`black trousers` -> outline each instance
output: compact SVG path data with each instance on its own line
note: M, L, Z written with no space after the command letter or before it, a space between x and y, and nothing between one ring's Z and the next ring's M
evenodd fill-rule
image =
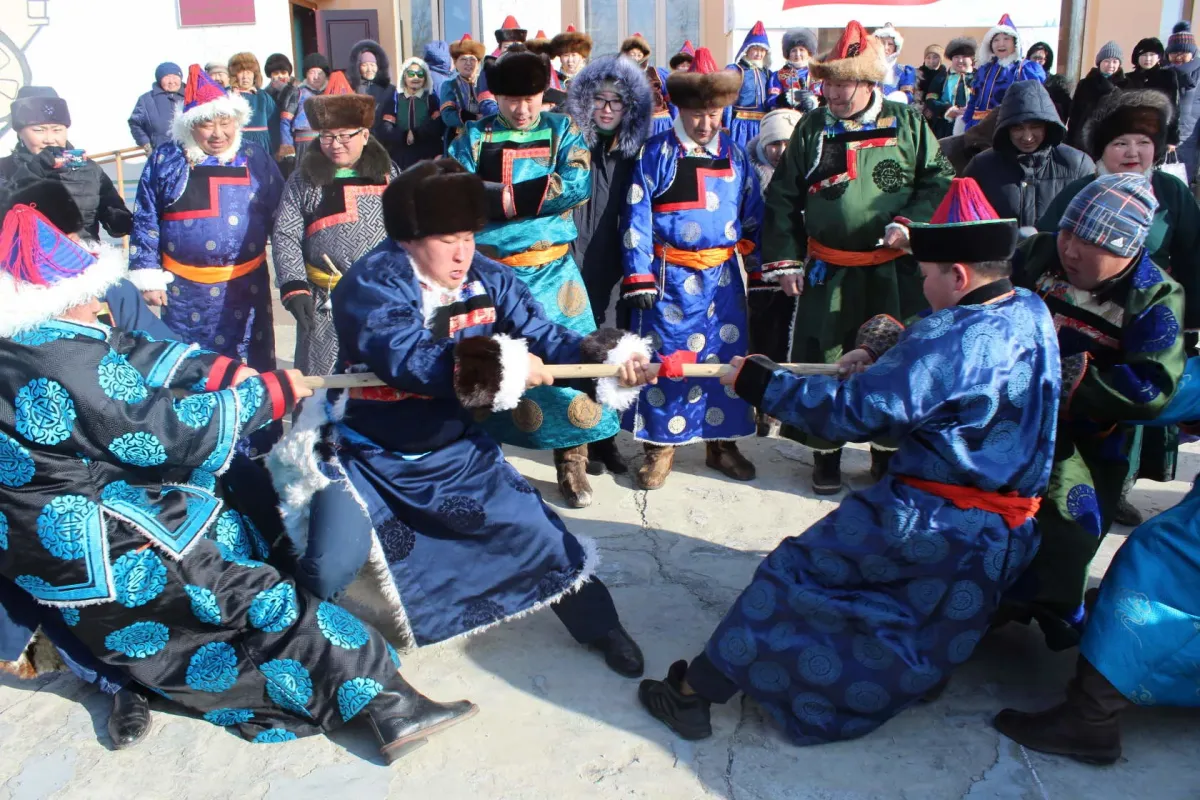
M575 592L565 595L550 606L575 640L584 644L597 640L619 625L619 617L609 590L598 577L592 577Z
M727 703L740 689L737 684L732 681L719 671L703 651L691 661L686 674L686 681L696 693L705 699L715 703Z

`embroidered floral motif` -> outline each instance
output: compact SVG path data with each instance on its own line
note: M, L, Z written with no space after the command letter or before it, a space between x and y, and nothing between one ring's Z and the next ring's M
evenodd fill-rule
M485 514L482 504L476 499L465 496L451 496L444 500L437 509L437 513L450 528L461 533L468 533L476 531L484 525L486 520Z
M297 599L294 587L289 583L284 582L258 593L252 601L248 611L248 619L253 626L268 633L279 633L285 630L295 622L299 613Z
M73 627L79 623L81 616L79 609L67 607L61 609L61 614L66 625L70 627Z
M42 544L51 555L63 560L82 559L86 551L88 527L98 513L98 507L82 495L63 495L53 499L43 509L38 518L37 525L38 536Z
M284 708L306 716L312 716L306 707L312 696L313 684L309 673L298 661L290 659L278 659L261 665L260 670L267 679L267 693L271 700Z
M223 708L213 710L204 714L203 718L213 724L224 727L228 727L241 724L249 721L253 718L254 714L250 709L244 709Z
M216 487L216 477L213 473L206 470L197 468L189 476L188 483L198 488L211 492L215 491Z
M338 647L349 650L359 649L369 641L369 633L361 621L347 610L327 602L322 602L318 607L316 615L319 628L328 640Z
M14 439L0 432L0 484L12 488L18 488L28 483L34 477L35 469L32 457L27 449Z
M15 424L18 433L32 442L50 446L61 443L70 437L76 418L74 402L61 384L47 378L38 378L28 383L19 390L16 397Z
M10 338L15 344L32 347L41 346L62 339L72 339L76 338L74 333L48 328L38 328L33 330L21 332Z
M258 411L264 399L265 392L262 380L247 380L234 389L239 399L239 421L242 426L246 426Z
M393 518L379 527L377 533L384 551L385 556L389 564L395 563L403 560L409 556L415 544L415 534L411 528L398 518Z
M186 585L184 589L190 600L192 613L201 622L214 625L220 625L222 620L218 601L215 594L206 588L194 585Z
M212 536L222 550L222 555L228 560L241 560L250 559L253 554L251 543L242 524L242 517L236 511L227 510L218 517Z
M460 615L459 622L463 630L472 630L496 622L504 617L504 610L497 602L484 598L480 598L468 604Z
M261 732L255 736L252 743L265 743L269 744L290 742L297 739L296 733L279 728L273 728Z
M237 657L233 646L223 642L213 642L202 646L191 657L185 678L187 684L192 690L210 692L223 692L233 687L237 680Z
M180 421L189 427L195 429L200 429L210 424L217 405L217 397L212 393L203 393L189 396L175 402L174 407L175 412Z
M378 681L364 677L357 677L342 684L337 693L338 706L343 720L347 722L364 709L371 700L384 689Z
M882 191L888 193L897 193L904 187L905 181L904 172L899 162L893 159L885 159L877 164L872 172L872 178L876 186Z
M109 398L128 403L136 403L146 399L148 395L148 388L140 373L122 356L111 350L101 360L98 372L100 387Z
M166 461L167 457L166 451L158 438L150 433L140 431L122 435L110 443L108 449L120 460L131 465L141 467L149 467L161 465Z
M155 509L149 499L147 492L143 489L135 487L124 481L117 481L106 486L101 492L101 500L106 503L112 503L119 500L129 503L140 509L149 513L154 513Z
M122 653L131 658L145 658L160 652L166 647L169 639L169 631L166 625L151 621L137 622L108 634L105 639L105 645L108 649Z
M117 601L128 608L134 608L144 605L159 596L166 586L167 570L160 557L150 550L128 552L116 560L112 566L112 571Z

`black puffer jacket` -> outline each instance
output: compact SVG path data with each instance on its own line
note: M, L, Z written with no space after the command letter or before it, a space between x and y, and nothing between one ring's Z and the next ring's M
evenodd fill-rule
M1175 117L1177 121L1177 140L1169 143L1196 141L1197 121L1200 117L1200 59L1193 59L1192 61L1170 67L1168 72L1176 76L1179 91Z
M1022 227L1032 227L1062 189L1076 179L1094 174L1096 165L1085 153L1062 143L1066 133L1052 100L1042 84L1036 81L1021 81L1009 88L1000 107L996 130L993 137L993 149L976 156L967 167L964 176L974 178L1001 218L1016 218ZM1043 122L1046 126L1046 136L1041 149L1031 154L1020 153L1010 139L1009 128L1029 122Z
M1138 68L1127 74L1124 88L1132 90L1151 89L1162 92L1170 101L1172 109L1172 121L1168 129L1167 144L1176 145L1180 140L1180 75L1175 69L1157 65L1149 69Z
M1066 139L1066 144L1083 151L1086 147L1083 137L1084 127L1095 111L1101 101L1109 94L1120 89L1126 81L1126 74L1120 68L1114 75L1106 77L1098 68L1093 68L1078 84L1072 101Z
M0 158L0 206L8 195L38 181L49 180L61 183L68 191L78 207L82 221L80 234L92 240L99 240L99 229L102 224L109 235L116 238L128 235L132 231L133 217L120 194L101 166L90 160L73 167L57 165L57 159L73 146L68 142L67 148L47 147L37 155L33 154L19 141L11 156Z

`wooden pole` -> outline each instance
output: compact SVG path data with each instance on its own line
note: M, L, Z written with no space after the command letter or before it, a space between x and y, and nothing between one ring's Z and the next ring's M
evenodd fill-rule
M372 373L350 374L326 376L305 376L302 381L311 389L339 389L383 386L387 384ZM606 364L570 364L566 365L546 365L546 371L556 379L589 379L618 376L620 367ZM685 378L718 378L729 373L733 368L725 364L686 364L682 367ZM837 376L839 367L835 364L782 364L779 366L795 374ZM651 364L651 371L657 376L659 364Z

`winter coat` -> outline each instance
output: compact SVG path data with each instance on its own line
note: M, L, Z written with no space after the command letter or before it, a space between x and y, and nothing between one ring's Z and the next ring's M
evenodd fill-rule
M66 149L74 149L68 141L67 148L47 147L35 156L19 141L12 154L0 160L0 205L4 204L4 196L37 181L52 180L63 184L78 207L83 221L81 236L95 241L99 241L99 228L102 223L108 235L118 238L128 235L132 229L133 217L120 194L101 166L89 160L76 167L55 167L55 161Z
M167 92L156 82L150 90L139 98L128 122L135 143L141 146L148 144L155 148L172 139L172 125L177 109L181 107L183 102L182 94L175 92Z
M1174 69L1157 65L1149 69L1138 68L1127 74L1125 83L1122 88L1130 90L1151 89L1162 92L1170 100L1172 111L1172 121L1168 128L1167 144L1174 145L1180 143L1181 121L1181 109L1180 102L1182 73ZM1194 126L1195 117L1193 112L1192 122Z
M611 55L598 58L587 65L570 81L565 106L568 114L579 128L590 150L592 185L590 201L574 207L573 213L578 235L571 245L571 255L580 268L597 326L603 324L613 290L624 274L621 231L619 220L620 210L627 196L638 154L650 134L653 109L653 95L645 72L624 56ZM626 111L615 135L605 135L597 127L592 116L592 100L599 83L612 80L618 83Z
M450 56L449 44L445 41L437 40L427 43L424 49L422 60L426 63L432 74L432 87L435 94L440 94L442 84L455 76L453 61Z
M1178 135L1177 142L1191 142L1200 136L1197 131L1197 121L1200 116L1200 59L1195 59L1184 64L1171 66L1167 71L1175 74L1178 86L1178 97L1176 107L1176 113Z
M1126 83L1126 75L1120 68L1113 76L1105 77L1098 68L1094 68L1078 83L1072 102L1068 123L1066 143L1075 148L1086 151L1087 147L1084 138L1084 128L1087 122L1093 115L1102 100L1109 94L1120 89Z
M992 148L992 136L994 132L999 109L995 109L977 125L969 129L964 134L957 134L939 139L939 148L953 166L957 177L963 177L967 167L974 157Z
M392 97L381 123L380 139L401 171L421 160L438 157L443 151L445 129L441 119L439 99L432 88L432 74L425 62L415 58L408 58L402 66L401 73L411 65L419 66L426 74L424 86L416 95L409 95L402 90L393 90Z
M947 66L941 65L935 70L931 70L923 64L915 70L917 74L916 99L923 104L931 93L935 99L940 95L940 90L948 73Z
M386 110L393 100L397 89L390 75L390 62L382 47L374 40L362 40L354 45L349 55L349 66L345 74L352 79L352 85L357 93L372 96L376 104L376 116L372 132L378 138L382 132L382 119ZM369 81L362 78L359 73L358 64L359 57L365 50L374 54L378 68L375 78Z
M752 165L758 176L761 193L765 197L768 185L773 177L775 167L771 165L762 149L760 136L751 140L746 149Z
M1021 81L1013 84L1008 90L1000 107L991 150L974 157L965 170L965 176L974 179L1001 218L1015 218L1022 227L1033 227L1062 189L1077 179L1095 174L1095 164L1085 153L1062 143L1066 133L1052 100L1044 87L1035 81ZM1026 154L1019 152L1010 139L1009 128L1036 120L1046 124L1046 136L1042 147L1034 153Z
M955 128L955 121L945 118L946 112L955 105L965 110L970 100L974 76L972 72L962 74L947 72L943 74L935 74L927 88L924 104L925 115L935 135L940 139L952 136Z

